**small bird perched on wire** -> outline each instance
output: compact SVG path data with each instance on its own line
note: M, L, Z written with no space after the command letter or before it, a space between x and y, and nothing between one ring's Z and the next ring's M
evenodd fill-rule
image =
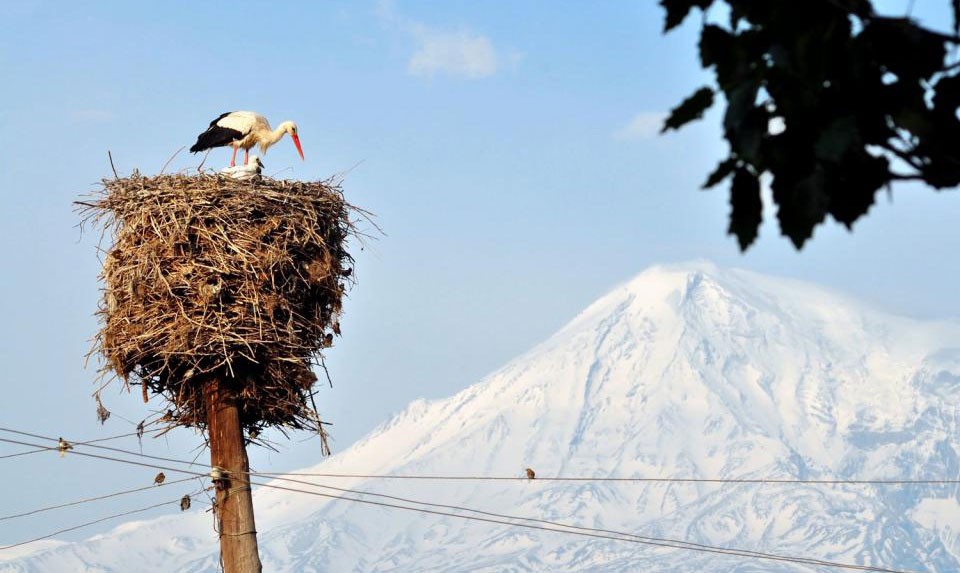
M185 494L180 501L180 505L181 511L187 511L191 506L191 499L189 494Z
M59 437L58 446L57 448L60 454L60 457L64 457L67 451L73 449L73 447L70 443L66 441L61 437Z
M163 472L160 472L155 476L154 480L154 484L157 485L162 485L165 480L165 475Z
M532 480L535 479L535 471L531 468L527 467L525 471L526 471L526 475L528 479Z

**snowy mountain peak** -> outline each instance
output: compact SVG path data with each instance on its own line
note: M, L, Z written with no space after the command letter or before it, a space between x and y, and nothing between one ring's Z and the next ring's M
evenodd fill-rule
M925 323L883 315L836 293L804 283L696 262L652 267L594 302L551 338L482 381L447 399L415 402L346 451L306 471L329 473L518 476L531 466L539 476L810 479L955 478L960 474L960 454L954 446L960 415L960 330L954 325ZM956 489L943 486L858 486L522 481L393 481L337 480L336 486L714 545L920 570L960 569L960 503ZM265 564L270 571L555 571L726 571L769 570L768 564L483 524L444 517L366 507L283 491L260 489L255 496ZM143 522L79 544L68 544L0 565L0 571L124 571L150 562L189 571L215 571L215 543L198 516L194 528L179 520L177 544L157 544L173 518ZM126 554L153 556L125 562Z
M587 307L567 328L577 328L592 320L599 321L614 315L645 315L662 319L671 317L694 324L705 321L719 325L728 323L737 316L737 309L759 312L802 312L821 322L839 312L844 314L870 312L858 303L840 294L803 282L780 278L773 278L747 271L720 268L710 262L694 262L681 264L654 266L644 271Z

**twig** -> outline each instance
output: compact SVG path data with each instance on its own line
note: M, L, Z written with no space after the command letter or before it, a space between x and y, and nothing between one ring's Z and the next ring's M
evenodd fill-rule
M163 166L160 171L160 174L162 174L166 168L170 163L186 146L181 146L167 161Z
M330 388L333 388L332 380L328 369L325 363L325 359L321 356L320 360L320 364L324 371ZM312 393L311 396L312 398Z
M110 150L108 150L108 156L111 167L116 179L120 179L116 169L112 158L112 154Z
M362 159L346 170L335 174L329 179L334 182L338 185L344 181L347 175L348 175L354 170L366 161Z
M204 156L200 164L198 165L197 170L198 173L202 173L202 168L211 150L208 149L204 155Z
M274 178L279 174L289 170L292 170L294 168L291 166L289 166L277 171L270 175L271 178Z

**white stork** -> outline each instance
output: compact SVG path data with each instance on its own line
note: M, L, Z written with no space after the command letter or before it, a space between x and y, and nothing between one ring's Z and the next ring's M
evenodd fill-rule
M231 146L233 150L230 166L235 167L237 151L242 148L245 152L244 165L248 162L250 149L259 143L261 154L265 154L267 149L279 141L286 134L290 135L303 161L304 157L298 135L297 125L292 121L284 121L274 131L265 117L252 111L226 112L211 122L207 130L199 135L196 142L189 150L194 153L217 147Z

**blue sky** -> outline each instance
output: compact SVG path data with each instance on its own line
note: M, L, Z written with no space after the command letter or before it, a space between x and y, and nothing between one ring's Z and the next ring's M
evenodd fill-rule
M23 0L7 6L0 24L0 131L4 136L0 254L5 272L0 291L7 327L0 334L3 391L0 426L84 439L122 433L160 404L143 405L137 396L108 390L105 402L117 415L102 428L94 419L94 367L84 368L98 296L97 232L80 233L72 203L111 173L106 150L111 150L119 171L153 173L222 111L253 108L276 122L297 120L307 160L301 163L286 139L264 157L268 174L314 180L353 168L344 184L348 200L375 213L386 235L356 251L358 284L347 303L343 337L328 355L335 386L319 390L320 412L334 424L335 450L341 450L413 399L445 396L463 388L552 333L594 298L653 263L699 259L810 280L848 292L892 312L927 318L960 319L958 244L960 199L955 192L936 193L915 185L897 186L849 233L833 222L817 230L815 241L798 254L771 223L763 227L758 243L744 256L726 234L727 191L700 192L699 184L724 152L716 113L677 134L656 136L657 119L708 78L698 69L692 23L664 38L661 13L654 2L385 2L71 3ZM0 461L2 513L149 484L154 473L96 462L34 455ZM0 545L148 503L160 492L0 524ZM253 452L253 467L281 471L317 462L320 445L297 434L276 453ZM198 439L183 429L144 446L157 455L192 458ZM913 14L938 28L949 24L947 0L922 0ZM190 169L200 160L181 151L167 170ZM230 153L215 150L207 166L225 166ZM892 13L904 10L907 0L882 3ZM91 528L62 537L80 538L99 530ZM0 455L17 449L3 444Z

